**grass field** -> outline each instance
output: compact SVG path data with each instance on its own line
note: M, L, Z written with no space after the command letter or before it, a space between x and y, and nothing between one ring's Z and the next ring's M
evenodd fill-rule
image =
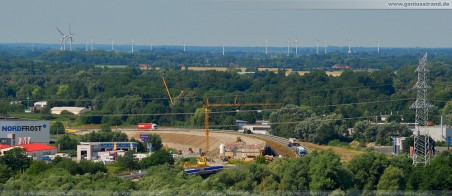
M313 143L307 142L299 142L304 146L308 148L308 149L312 151L317 150L324 150L331 149L341 157L341 161L342 161L346 162L350 160L355 156L362 153L362 151L355 150L350 148L342 147L330 146L318 145Z

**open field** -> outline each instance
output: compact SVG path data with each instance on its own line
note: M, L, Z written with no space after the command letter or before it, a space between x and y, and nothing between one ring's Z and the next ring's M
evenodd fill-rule
M95 65L96 68L126 68L129 66L125 65Z
M359 151L347 148L342 147L330 146L318 145L313 143L307 142L300 142L300 144L306 147L311 151L318 150L324 150L331 149L341 157L341 161L348 161L352 159L355 156L362 153L362 151Z
M187 67L188 70L193 71L206 71L210 70L221 71L226 71L230 68L224 67ZM242 72L246 71L246 68L239 68Z

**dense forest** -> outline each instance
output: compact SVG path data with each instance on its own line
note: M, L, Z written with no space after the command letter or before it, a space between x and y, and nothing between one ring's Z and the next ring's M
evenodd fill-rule
M259 158L256 162L229 169L207 176L187 175L172 158L166 151L159 151L150 157L139 162L125 156L114 165L106 166L101 163L95 163L88 161L75 162L69 159L57 158L49 164L42 161L32 161L22 154L21 149L17 148L6 152L4 156L0 156L0 192L8 195L15 194L54 194L81 194L85 195L110 194L166 194L199 195L208 193L213 194L270 194L275 195L310 194L320 194L325 195L332 191L336 195L358 195L363 194L367 195L410 194L446 195L450 193L452 170L452 153L444 152L432 158L430 164L424 167L412 165L411 159L407 155L389 156L372 152L366 152L356 156L348 162L341 162L339 157L331 150L311 153L302 158L286 159L277 159L271 163ZM122 168L133 165L147 169L147 174L137 182L122 178L112 173L111 167Z

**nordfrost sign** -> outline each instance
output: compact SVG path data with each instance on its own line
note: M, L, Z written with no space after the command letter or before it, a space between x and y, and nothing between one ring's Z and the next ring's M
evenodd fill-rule
M15 120L5 119L0 119L0 140L6 140L11 142L11 144L19 144L19 138L30 138L32 143L50 143L50 128L49 121L41 120L25 120L21 119Z
M47 127L46 124L42 124L44 125L30 126L2 126L2 131L14 132L27 131L41 131L42 129Z

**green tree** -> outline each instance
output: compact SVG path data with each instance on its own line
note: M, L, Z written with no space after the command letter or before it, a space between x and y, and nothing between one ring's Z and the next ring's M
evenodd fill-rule
M343 168L340 162L340 157L336 154L331 150L322 151L318 153L316 152L313 153L309 165L309 173L310 179L309 186L310 190L316 191L325 190L334 190L338 188L344 189L344 190L349 188L352 186L351 175L348 171Z
M299 122L304 120L314 115L314 114L310 109L301 107L294 105L288 105L274 112L270 115L270 119L271 123L273 123L271 126L271 133L278 136L287 137L296 137L294 132L296 124L293 122Z
M5 151L3 156L0 156L0 163L2 163L8 166L14 172L20 172L24 171L29 167L32 160L28 158L24 150L18 146L7 151Z
M0 186L3 182L4 183L13 175L13 171L8 166L4 164L0 164ZM1 191L1 187L0 189Z
M77 148L78 143L79 143L77 139L65 134L58 138L57 143L58 145L59 143L60 150L76 150Z
M399 168L392 166L388 166L384 171L377 185L377 190L382 191L389 191L404 190L405 182L405 176L403 170Z
M50 128L50 133L53 134L64 134L65 132L65 128L63 124L59 121L58 121L54 123L53 123Z
M121 169L126 170L131 170L138 169L139 167L137 160L136 161L133 155L135 153L132 151L128 151L122 156L118 156L115 164L121 168Z
M98 172L107 173L107 170L104 164L100 162L96 162L85 160L81 160L78 164L83 174L89 173L91 174L95 174Z
M78 164L71 159L68 158L56 157L55 158L52 162L56 167L61 168L66 170L72 175L81 174L83 173L81 169Z
M171 154L168 152L164 150L160 150L155 152L149 157L143 158L139 163L140 167L143 168L147 168L151 166L154 166L166 164L172 165L174 164L174 160Z
M153 151L157 151L161 149L163 146L161 137L157 134L150 134L148 141L152 144L152 149Z
M29 168L27 169L25 173L28 175L36 176L44 172L53 167L54 166L43 161L34 160L36 161L32 161Z
M378 181L386 168L389 164L389 162L385 155L379 153L371 152L365 152L354 157L347 165L348 170L352 173L355 186L356 190L376 190Z

